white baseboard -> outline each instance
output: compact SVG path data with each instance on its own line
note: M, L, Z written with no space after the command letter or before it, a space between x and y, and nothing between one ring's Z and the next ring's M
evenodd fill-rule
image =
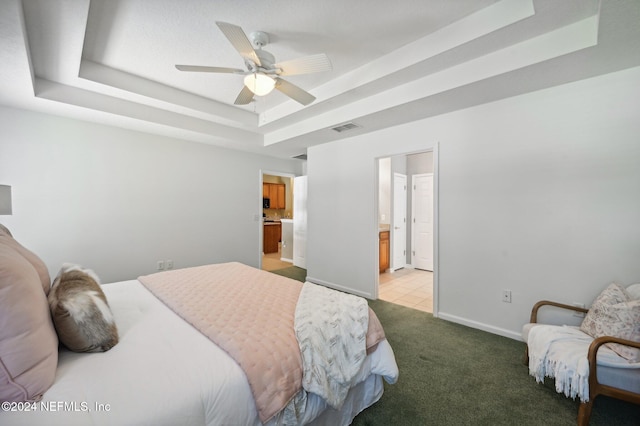
M353 289L341 286L337 284L321 280L313 277L307 276L305 280L315 284L323 285L330 288L359 296L370 299L375 298L370 293L360 292Z
M387 270L391 273L394 273L400 270L405 269L414 269L410 264L406 264L406 265L400 267L396 269L389 269Z
M293 263L293 259L290 259L281 257L280 260L281 261L282 261L286 262L294 264Z
M478 329L494 334L520 341L523 341L522 337L520 332L504 329L464 318L453 315L440 311L437 316L438 318L473 328Z

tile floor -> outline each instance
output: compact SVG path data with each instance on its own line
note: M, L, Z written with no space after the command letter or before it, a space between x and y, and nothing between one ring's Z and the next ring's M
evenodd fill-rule
M382 300L419 310L431 313L433 312L433 272L414 269L403 268L393 272L386 272L379 275L379 298Z
M263 254L262 261L262 269L268 271L280 269L289 267L293 266L293 263L283 261L279 260L281 259L280 243L279 248L277 253Z

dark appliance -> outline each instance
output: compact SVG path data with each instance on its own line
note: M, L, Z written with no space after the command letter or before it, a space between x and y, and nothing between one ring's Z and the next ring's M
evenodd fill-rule
M268 198L263 198L263 208L268 209L270 208L270 199Z

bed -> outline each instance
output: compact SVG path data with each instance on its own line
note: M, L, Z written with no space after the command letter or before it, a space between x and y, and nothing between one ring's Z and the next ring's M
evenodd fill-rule
M214 343L194 320L185 317L183 311L170 309L171 297L149 284L149 277L182 289L190 287L179 278L187 272L187 282L204 271L216 270L217 276L230 275L223 286L254 287L254 293L268 281L275 282L278 287L301 286L301 294L308 285L238 263L233 262L154 274L134 280L101 285L115 318L120 340L116 346L105 352L79 354L60 347L54 381L37 402L3 402L0 423L10 425L176 425L347 424L361 411L379 400L383 392L383 379L390 383L397 381L398 371L392 349L382 334L368 347L366 355L351 379L346 394L337 407L326 399L304 389L306 378L302 378L303 385L294 391L294 397L284 396L286 407L272 414L264 408L271 403L257 404L255 384L240 363L231 356L229 347ZM268 365L269 381L275 383L275 390L287 387ZM226 311L220 308L223 316L238 309L231 307ZM371 312L369 322L378 321ZM222 292L217 291L215 298L222 298ZM269 295L256 297L267 301ZM256 353L258 359L263 358L261 353ZM300 347L300 353L309 350ZM212 326L210 321L204 328Z

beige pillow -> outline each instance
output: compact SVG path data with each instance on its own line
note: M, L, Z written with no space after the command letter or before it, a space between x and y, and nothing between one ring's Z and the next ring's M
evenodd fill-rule
M45 294L48 294L51 282L49 273L47 268L43 261L39 257L16 241L12 236L8 229L3 226L0 229L0 240L2 243L10 246L32 264L37 272Z
M38 273L32 264L5 238L0 238L0 401L37 401L51 385L55 378L58 356L58 342L49 311L47 302Z
M7 229L4 225L0 224L0 235L5 234L5 235L12 236L12 235L8 228Z
M640 343L640 300L633 300L624 288L616 283L612 283L596 298L580 326L581 330L595 338L603 336L612 336ZM640 350L620 344L611 343L606 345L624 358L632 362L640 362Z
M109 307L106 297L99 284L99 279L93 271L81 267L77 265L65 264L53 282L48 298L52 317L59 339L68 349L78 352L91 352L106 351L118 343L118 334L113 315Z

